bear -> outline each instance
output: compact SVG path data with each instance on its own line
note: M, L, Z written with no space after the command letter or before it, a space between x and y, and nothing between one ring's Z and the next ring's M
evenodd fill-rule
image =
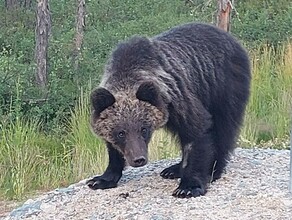
M231 154L234 149L244 115L249 96L251 74L249 58L247 52L235 38L228 33L210 24L198 23L187 23L173 28L153 37L133 36L129 40L119 43L112 53L105 66L103 75L99 87L93 90L90 96L92 108L90 124L93 132L105 141L109 157L109 162L104 174L88 179L87 184L91 189L106 189L116 187L125 166L139 167L145 165L148 161L148 145L154 131L162 127L175 136L181 149L182 158L180 162L164 169L160 174L163 178L169 179L180 178L179 186L173 191L172 195L179 198L187 198L205 195L209 183L220 178L225 169Z

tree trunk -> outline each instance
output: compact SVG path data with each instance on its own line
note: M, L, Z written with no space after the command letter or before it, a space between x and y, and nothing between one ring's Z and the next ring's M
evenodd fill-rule
M27 8L27 9L32 7L32 0L5 0L5 8L8 10L14 9L20 7Z
M230 31L230 17L232 9L232 4L230 0L217 0L217 6L218 10L217 17L217 26L222 29L228 32Z
M36 65L36 84L41 88L45 91L47 86L48 80L48 64L47 57L48 43L49 37L51 30L51 18L49 8L48 0L38 0L37 4L36 15L36 27L35 31L36 31L35 35L36 41L35 53Z
M77 73L79 66L79 58L83 41L84 34L85 20L85 0L77 0L77 4L76 23L76 28L75 41L75 45L73 53L72 61L73 63L74 69Z
M21 6L28 9L31 8L32 8L32 0L21 0Z
M17 8L19 4L18 0L5 0L5 6L7 10L9 10Z

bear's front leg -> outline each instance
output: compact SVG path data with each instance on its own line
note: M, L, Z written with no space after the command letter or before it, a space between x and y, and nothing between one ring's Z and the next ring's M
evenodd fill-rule
M109 163L107 168L103 175L99 176L95 176L95 177L87 181L86 183L90 188L95 190L98 189L105 189L112 188L116 187L119 180L121 178L123 169L125 165L125 161L122 155L109 143L107 143L107 145L109 156Z
M181 180L178 188L173 192L173 196L180 198L184 198L197 197L205 194L208 181L209 177L209 167L212 162L213 158L213 153L212 142L210 137L211 136L207 134L202 136L195 141L189 143L182 146L183 154L182 162L181 167L182 172L181 175Z
M177 163L179 164L175 164L163 170L160 174L160 176L161 176L166 179L173 179L180 178L181 176L181 163Z

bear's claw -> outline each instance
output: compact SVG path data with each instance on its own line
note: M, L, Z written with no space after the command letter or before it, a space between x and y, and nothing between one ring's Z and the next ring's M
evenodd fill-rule
M163 170L160 174L160 176L166 179L173 179L180 178L181 174L180 176L180 164L176 164L174 165L173 165Z
M117 183L113 181L111 181L104 179L100 176L96 176L98 177L95 177L87 181L86 183L88 186L90 188L94 190L99 189L104 189L113 188L117 186Z
M178 188L174 191L172 195L175 197L182 198L186 198L197 197L205 194L205 190L201 188L197 187L193 188L182 189Z

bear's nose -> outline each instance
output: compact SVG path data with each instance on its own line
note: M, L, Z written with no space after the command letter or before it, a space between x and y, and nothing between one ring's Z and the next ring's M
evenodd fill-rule
M136 167L143 166L146 164L146 158L143 156L139 157L134 159L134 164Z

